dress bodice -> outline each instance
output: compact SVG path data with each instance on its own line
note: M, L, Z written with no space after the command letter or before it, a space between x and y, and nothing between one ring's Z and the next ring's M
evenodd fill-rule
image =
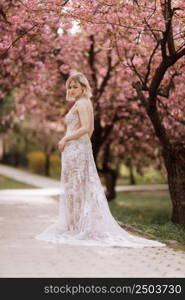
M77 113L75 113L71 111L70 111L66 114L65 118L65 122L67 126L67 130L66 134L67 133L73 132L77 124L79 123L80 119L79 114Z
M77 125L80 121L80 118L78 112L76 113L73 112L72 109L65 115L65 122L67 126L66 135L70 134L76 130L78 129L75 129ZM90 139L88 134L87 133L77 139L81 140L88 140ZM76 102L73 107L73 110L76 105Z

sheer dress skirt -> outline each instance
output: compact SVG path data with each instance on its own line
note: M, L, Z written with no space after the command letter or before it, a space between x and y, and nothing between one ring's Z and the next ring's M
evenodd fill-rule
M131 234L124 230L117 222L111 214L101 181L97 172L92 150L92 146L90 138L85 138L81 137L81 138L71 140L66 143L64 150L61 154L61 190L59 202L59 214L57 220L41 233L35 237L37 239L55 243L64 243L74 245L83 245L130 247L138 248L147 247L162 247L167 245L160 242L139 237Z

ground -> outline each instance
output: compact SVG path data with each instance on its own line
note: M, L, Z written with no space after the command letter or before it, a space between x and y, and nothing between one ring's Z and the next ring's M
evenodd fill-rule
M150 247L139 249L131 248L84 246L73 246L62 244L54 244L47 242L34 239L34 236L43 231L49 225L53 222L58 215L58 208L57 193L57 186L53 180L50 189L47 183L52 182L51 181L40 181L41 187L47 187L42 189L4 190L0 190L0 247L1 251L0 260L0 277L87 277L171 277L185 277L185 252L167 247L160 247L154 248ZM39 177L35 177L31 174L30 181L39 183ZM16 170L9 172L16 178ZM24 179L29 183L28 177L24 172ZM17 176L21 176L18 171ZM6 168L6 177L8 172ZM1 167L1 172L4 174Z

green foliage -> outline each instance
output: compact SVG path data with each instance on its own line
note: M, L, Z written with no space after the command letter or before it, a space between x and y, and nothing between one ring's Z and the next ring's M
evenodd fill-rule
M166 178L157 170L152 166L148 166L150 167L144 168L143 176L137 172L135 166L133 169L133 173L136 180L136 184L160 184L167 183L166 180ZM119 185L130 184L129 181L129 171L127 167L123 164L122 164L120 168L120 176L121 176L118 181L120 183L118 183Z
M136 173L136 182L139 184L159 184L166 183L166 179L163 177L159 171L155 169L151 166L149 166L144 173L144 175L139 175L141 174Z
M123 164L121 164L120 169L120 176L124 177L125 176L129 176L129 171L127 167Z

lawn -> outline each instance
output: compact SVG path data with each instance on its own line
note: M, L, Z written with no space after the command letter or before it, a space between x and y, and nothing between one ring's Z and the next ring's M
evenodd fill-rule
M27 184L11 179L7 177L3 177L5 176L0 175L0 189L22 189L26 188L24 189L31 188L37 188L37 187Z
M161 196L153 194L144 195L139 193L132 193L120 192L117 196L116 200L109 203L110 210L117 221L121 221L123 224L128 225L140 230L147 235L152 236L159 241L164 242L170 240L175 240L180 243L185 250L185 225L175 225L170 221L171 215L171 203L169 195L161 195Z

